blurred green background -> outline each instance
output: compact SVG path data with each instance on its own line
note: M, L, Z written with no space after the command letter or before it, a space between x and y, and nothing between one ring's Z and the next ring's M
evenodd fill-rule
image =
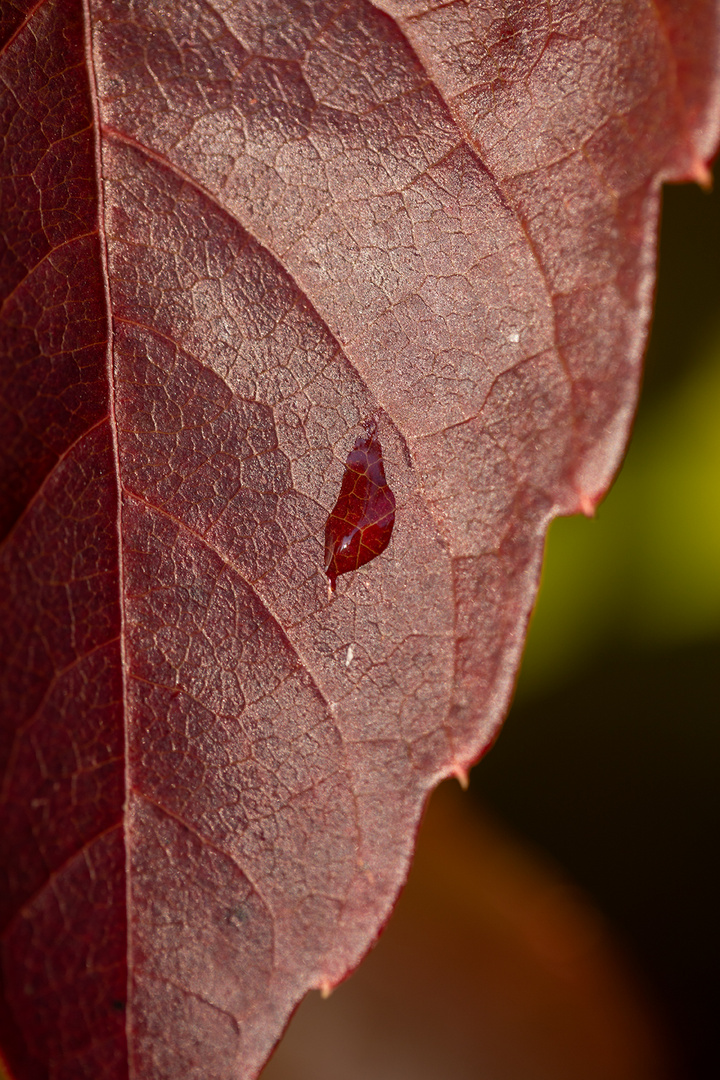
M641 400L631 444L618 479L593 520L576 517L556 521L550 530L539 600L532 624L513 708L495 747L471 774L471 793L519 834L547 852L590 893L625 942L675 1032L685 1076L697 1080L720 1076L718 975L720 968L718 857L720 850L720 301L720 195L683 185L664 189L656 310Z

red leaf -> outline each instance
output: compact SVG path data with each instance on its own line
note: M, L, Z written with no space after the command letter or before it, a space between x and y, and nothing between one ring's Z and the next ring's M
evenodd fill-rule
M545 527L554 514L594 509L619 462L633 411L650 303L660 180L704 177L717 133L717 7L708 0L518 5L511 11L485 5L353 4L206 4L196 0L131 5L125 0L12 0L2 10L3 203L2 448L3 853L1 1039L16 1077L254 1077L303 991L336 983L360 959L387 916L405 876L425 795L443 775L462 774L490 743L507 703L536 583ZM341 484L348 449L374 417L398 514L388 550L343 578L328 599L322 536Z
M337 575L356 570L381 554L389 544L395 520L395 498L386 481L381 446L373 423L366 438L359 437L348 456L338 499L327 520L325 531L325 565L331 591L335 591Z

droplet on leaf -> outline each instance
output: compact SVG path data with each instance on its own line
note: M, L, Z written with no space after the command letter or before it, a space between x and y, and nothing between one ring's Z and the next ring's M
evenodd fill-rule
M381 554L389 543L395 521L395 498L386 481L381 446L374 423L366 438L358 438L347 459L338 499L327 520L325 535L325 566L331 589L334 590L337 576L355 570Z

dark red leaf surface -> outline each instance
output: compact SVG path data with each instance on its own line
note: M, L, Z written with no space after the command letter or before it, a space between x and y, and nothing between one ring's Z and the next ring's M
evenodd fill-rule
M635 402L651 300L660 180L704 177L717 132L717 6L711 0L454 4L159 0L11 0L2 6L0 72L2 122L1 503L2 823L0 1041L16 1078L226 1080L255 1076L304 990L336 984L359 960L387 917L405 875L424 798L442 776L463 773L491 741L507 703L536 586L545 528L554 514L594 509L620 460ZM351 448L373 418L397 512L392 538L381 556L342 576L328 598L323 539Z
M358 438L347 459L339 496L328 518L325 529L325 565L331 590L335 590L337 575L356 570L381 554L388 546L394 525L396 505L394 495L386 481L381 446L373 422L367 436Z

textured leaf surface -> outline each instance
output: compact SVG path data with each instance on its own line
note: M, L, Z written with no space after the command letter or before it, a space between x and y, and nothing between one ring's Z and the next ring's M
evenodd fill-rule
M716 137L717 69L715 3L389 4L91 0L4 4L0 86L3 125L2 370L2 836L0 1037L17 1078L253 1078L305 989L333 985L359 960L387 916L405 875L425 794L442 776L465 771L491 741L507 702L536 582L545 526L552 515L594 508L619 462L632 415L649 312L660 180L702 177ZM397 516L388 549L327 591L323 537L351 449L375 418Z

